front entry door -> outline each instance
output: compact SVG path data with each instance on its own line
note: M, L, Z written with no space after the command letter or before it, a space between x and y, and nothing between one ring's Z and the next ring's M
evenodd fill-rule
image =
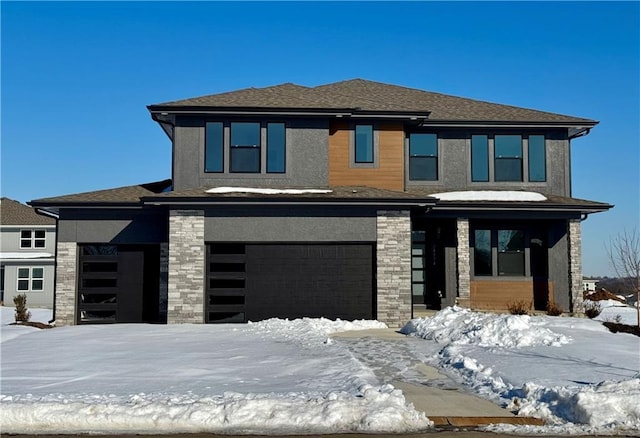
M412 288L413 304L422 304L428 309L441 309L441 299L446 295L445 243L448 230L446 223L438 221L423 222L412 231Z

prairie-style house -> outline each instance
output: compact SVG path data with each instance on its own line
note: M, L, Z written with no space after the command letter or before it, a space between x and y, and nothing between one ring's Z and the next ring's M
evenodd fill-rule
M54 286L56 234L56 222L53 217L37 214L34 209L17 201L2 196L0 200L0 299L6 306L14 306L13 299L17 294L24 294L27 298L27 306L35 308L52 308L54 300Z
M358 79L309 87L289 83L263 88L251 88L147 106L151 117L168 136L172 149L172 178L138 185L35 200L30 205L58 215L56 314L57 324L117 322L216 323L255 321L272 317L375 318L397 327L412 317L413 308L437 308L456 304L477 309L504 310L510 302L524 300L543 310L551 299L567 312L582 312L581 223L589 214L608 210L612 205L571 197L571 143L598 124L594 120L468 99L365 80Z

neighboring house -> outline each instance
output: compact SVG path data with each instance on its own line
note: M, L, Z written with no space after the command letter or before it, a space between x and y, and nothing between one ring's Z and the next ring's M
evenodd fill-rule
M54 300L55 256L56 240L56 222L54 218L48 216L37 214L33 208L2 196L0 203L0 298L6 306L13 306L13 297L18 294L25 294L27 298L27 306L34 308L52 308Z
M583 290L589 292L595 291L597 285L599 281L599 279L584 278L583 281Z
M171 323L240 322L276 317L376 318L396 327L412 317L413 306L433 308L457 304L473 308L505 310L510 301L525 300L543 310L550 299L569 312L582 312L581 222L589 214L608 210L612 205L571 198L570 141L589 133L596 121L356 79L311 88L292 84L247 89L148 106L151 115L172 142L172 176L167 181L36 200L30 204L59 215L56 321L60 324L103 322L166 322Z

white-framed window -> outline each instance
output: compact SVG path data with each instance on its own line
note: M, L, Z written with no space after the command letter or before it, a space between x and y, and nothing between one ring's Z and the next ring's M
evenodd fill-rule
M28 249L33 248L45 248L46 244L46 231L42 229L22 229L20 232L20 248Z
M18 267L17 284L17 291L44 291L44 267Z

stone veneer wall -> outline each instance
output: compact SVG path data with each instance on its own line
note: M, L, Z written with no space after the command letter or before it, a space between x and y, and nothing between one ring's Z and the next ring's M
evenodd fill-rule
M169 250L168 273L168 297L167 320L168 324L177 323L204 323L204 287L205 253L206 249L204 241L204 212L200 210L171 210L169 216Z
M379 210L377 216L377 319L392 327L401 327L412 317L411 275L411 220L409 211L391 211Z
M465 218L457 218L457 270L458 304L465 307L470 307L470 262L469 229L469 221Z
M56 326L76 325L77 274L77 244L74 242L58 242L57 246L56 267L55 313L55 322Z
M571 219L568 223L569 270L570 268L569 277L571 300L571 311L575 314L584 314L583 295L581 245L581 221L578 219Z

